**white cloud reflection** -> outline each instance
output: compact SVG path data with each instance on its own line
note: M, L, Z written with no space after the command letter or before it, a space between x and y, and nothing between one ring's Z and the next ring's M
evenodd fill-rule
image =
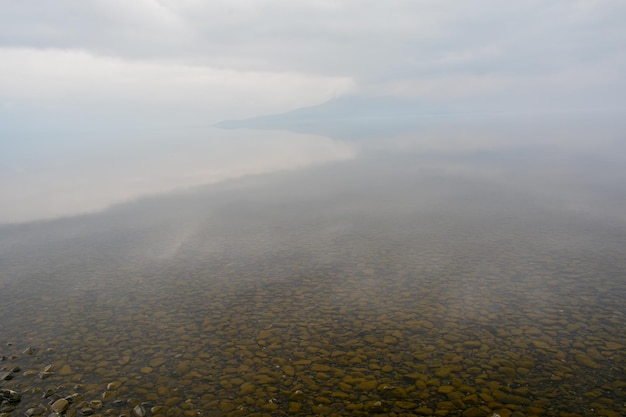
M0 179L0 189L6 198L0 206L0 223L24 222L39 219L66 216L100 210L112 204L124 202L138 197L192 187L244 176L279 170L288 170L325 162L353 158L355 150L350 146L319 136L269 131L251 133L244 130L228 131L213 129L202 129L195 133L188 131L186 135L150 134L151 146L147 147L142 144L143 139L138 139L133 146L126 141L97 143L90 147L68 152L64 150L50 151L38 157L30 157L6 166Z

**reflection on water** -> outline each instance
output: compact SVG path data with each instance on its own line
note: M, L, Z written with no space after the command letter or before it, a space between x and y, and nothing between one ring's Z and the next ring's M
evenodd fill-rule
M55 147L41 143L31 144L27 141L15 145L17 149L7 149L0 157L0 189L4 203L0 208L0 223L14 223L81 214L101 210L111 205L150 195L261 173L299 168L313 164L353 158L354 154L352 147L327 138L312 135L283 132L268 132L229 131L206 128L194 130L189 128L179 132L142 132L117 136L111 133L102 137L73 138L54 142Z
M253 176L181 193L139 200L95 215L0 228L0 296L1 372L14 372L1 386L21 393L21 402L4 402L4 412L19 416L31 408L48 412L48 404L71 395L67 415L204 416L285 415L508 416L618 416L626 414L626 287L624 283L626 234L623 146L607 124L528 130L529 140L522 142L525 122L504 124L459 124L457 134L448 126L432 126L414 135L362 143L359 158L288 172Z

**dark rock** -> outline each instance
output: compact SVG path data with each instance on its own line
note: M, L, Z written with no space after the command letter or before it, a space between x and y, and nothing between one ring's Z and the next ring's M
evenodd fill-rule
M27 409L25 413L27 417L31 417L43 415L47 410L47 408L46 407L42 405L38 405L38 406Z
M85 416L89 416L93 414L95 412L93 408L89 407L85 407L81 409L80 410L81 414Z
M21 399L21 395L17 392L7 389L0 388L0 402L5 402L12 403L19 402Z

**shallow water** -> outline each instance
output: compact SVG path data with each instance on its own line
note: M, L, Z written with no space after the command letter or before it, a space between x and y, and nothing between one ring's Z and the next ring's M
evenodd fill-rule
M463 120L451 125L434 121L419 132L355 144L360 150L356 159L289 171L264 174L136 201L93 215L0 227L0 349L2 370L21 368L0 386L21 392L21 402L4 406L6 415L20 415L41 403L49 415L42 393L51 388L59 398L77 393L66 415L80 415L90 407L95 415L137 415L140 403L148 414L158 416L328 415L549 416L617 416L626 414L626 211L625 143L620 126L604 119L584 121L558 119L535 125L527 120ZM50 364L52 374L40 374Z

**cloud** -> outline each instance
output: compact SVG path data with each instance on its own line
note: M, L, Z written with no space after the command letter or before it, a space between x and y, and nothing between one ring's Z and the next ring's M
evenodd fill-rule
M158 125L163 119L153 119L159 114L170 119L170 124L203 120L207 124L233 113L249 115L261 108L274 111L283 111L292 107L315 103L345 92L352 88L352 81L346 77L334 77L286 72L240 71L174 63L125 59L94 55L85 51L49 49L0 48L0 94L12 111L24 110L61 113L65 110L76 115L88 113L101 115L105 117L131 115L133 119Z
M625 93L626 53L626 3L612 0L582 1L558 0L550 2L535 0L511 3L490 0L458 1L396 0L385 2L348 0L332 1L237 0L233 1L158 0L80 2L61 0L53 5L33 0L3 3L0 24L2 111L29 103L38 106L53 104L61 111L101 112L119 117L134 112L134 119L162 117L196 122L210 114L220 118L235 118L279 112L318 103L346 93L407 96L436 101L474 100L476 104L498 102L498 106L534 104L522 96L557 102L562 94L564 104L573 103L595 107L625 105L616 92Z
M499 91L506 96L508 86L532 88L539 94L545 91L546 81L574 72L585 73L588 79L603 77L608 72L622 73L626 68L626 29L622 23L626 17L626 3L611 0L581 1L559 0L548 3L536 0L509 3L492 0L456 1L324 1L244 0L230 1L162 0L77 2L68 0L55 2L54 6L32 0L5 3L0 21L0 39L5 48L54 50L81 53L104 64L94 72L106 77L118 77L120 63L153 77L159 70L170 86L195 80L225 100L230 96L237 97L240 104L262 101L269 105L257 114L276 112L273 101L282 94L258 94L278 84L268 73L284 80L285 90L289 90L296 77L310 79L314 92L320 79L330 80L326 95L304 96L301 89L293 88L289 105L304 105L348 91L406 95L410 93L443 99L470 95L479 100L483 94L490 96ZM104 85L142 94L144 84L130 77L125 85ZM334 88L336 80L354 80L354 88ZM614 89L624 90L624 77L612 77ZM591 84L585 81L578 100L584 101ZM52 76L60 67L43 66ZM571 92L579 87L575 82L567 86ZM182 87L178 94L195 94ZM596 101L601 101L602 91L598 90ZM242 91L249 91L249 97L239 96Z

